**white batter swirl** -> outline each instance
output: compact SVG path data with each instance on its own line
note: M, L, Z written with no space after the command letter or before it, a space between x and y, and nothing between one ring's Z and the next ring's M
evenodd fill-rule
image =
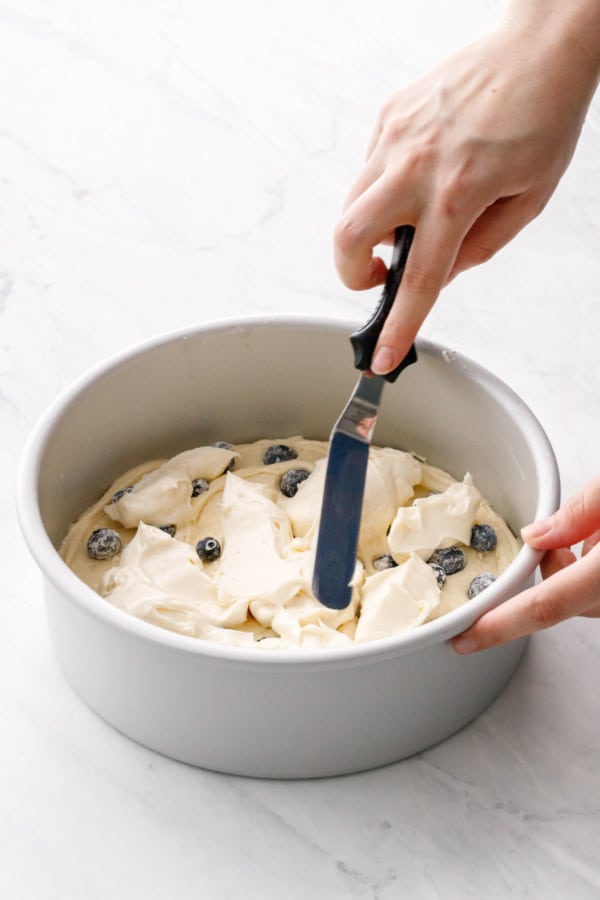
M466 603L472 578L485 573L497 578L517 554L520 545L507 526L480 495L468 474L461 483L408 453L387 448L371 448L351 605L343 611L331 610L317 601L310 588L328 445L294 436L279 442L298 454L294 459L268 464L262 458L274 441L268 440L233 447L206 446L184 452L167 461L153 461L124 474L70 529L60 553L77 575L108 601L132 615L159 626L197 638L260 648L345 646L402 633ZM104 527L119 534L121 549L112 559L91 559L86 549L89 534ZM435 550L457 546L465 554L466 566L439 583L439 574L427 561ZM493 527L498 540L493 550L481 551L470 546L472 528L479 523ZM299 469L307 471L292 497L281 492L281 475ZM196 548L199 540L213 537L222 550L216 559L202 561Z

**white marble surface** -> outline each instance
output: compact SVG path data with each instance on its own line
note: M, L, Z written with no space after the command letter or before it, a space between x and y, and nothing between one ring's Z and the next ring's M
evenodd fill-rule
M99 720L69 689L56 665L47 631L38 573L19 536L14 513L14 481L20 450L34 421L59 390L92 364L140 339L205 319L251 312L301 311L367 318L376 296L351 294L338 282L331 259L331 232L346 191L359 168L377 109L392 90L494 23L502 7L500 0L422 0L418 3L244 0L0 0L0 456L2 539L0 627L0 892L13 900L92 900L108 898L373 898L590 900L600 895L600 623L577 619L535 637L514 679L492 708L459 734L432 750L382 770L344 778L292 783L237 779L187 767L135 745ZM545 213L492 262L459 278L445 293L422 332L479 360L513 386L535 411L556 447L566 494L597 470L600 435L600 256L600 103L597 95L571 166Z

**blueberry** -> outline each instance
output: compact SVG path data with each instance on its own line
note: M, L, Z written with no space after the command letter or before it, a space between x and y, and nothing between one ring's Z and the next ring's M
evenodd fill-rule
M273 444L266 449L263 458L263 462L265 465L269 465L280 462L296 459L298 456L297 452L292 448L283 444Z
M196 545L196 550L200 559L206 562L212 562L219 558L221 554L221 546L218 540L213 537L207 537L200 540Z
M292 497L296 495L299 484L308 478L311 473L305 469L290 469L281 477L280 486L281 493L288 497Z
M496 576L491 573L483 573L474 577L468 588L468 598L472 599L489 586L496 580Z
M87 552L90 557L97 560L105 560L113 557L120 552L122 546L120 537L118 533L112 529L108 528L99 528L92 532L87 543Z
M198 478L193 480L192 481L192 490L191 497L193 498L197 497L209 490L209 483L204 479Z
M396 567L398 565L390 554L385 554L374 559L372 564L374 569L377 571L382 571Z
M486 524L478 524L473 526L471 534L470 546L475 550L481 552L487 552L495 549L497 542L497 536L493 527Z
M452 575L464 569L466 562L464 551L457 546L453 546L448 548L439 549L434 552L427 562L441 567L446 575Z
M443 568L443 567L435 563L429 563L430 566L434 573L436 577L438 586L442 588L446 581L446 573Z
M130 486L123 488L116 491L111 498L111 503L115 503L119 501L123 496L133 491L133 486Z
M214 441L211 446L232 451L234 451L234 445L228 442L224 441ZM236 458L232 457L225 471L232 471L234 467Z
M176 524L165 525L157 526L160 530L168 534L172 537L174 537L176 532Z

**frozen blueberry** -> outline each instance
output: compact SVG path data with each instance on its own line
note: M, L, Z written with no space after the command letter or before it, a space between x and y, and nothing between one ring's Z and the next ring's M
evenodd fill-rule
M120 537L118 533L112 529L108 528L99 528L92 532L87 543L87 552L90 557L97 560L105 560L113 557L120 552L122 546Z
M204 479L198 478L192 480L192 490L191 497L193 498L197 497L209 490L209 483Z
M298 455L294 449L284 444L273 444L267 448L263 456L263 462L265 465L269 465L280 462L296 459Z
M129 486L124 488L123 488L116 491L111 498L111 503L115 503L119 501L123 496L133 491L133 486Z
M176 525L174 524L165 525L157 526L160 530L168 534L172 537L174 537L176 532Z
M396 567L398 565L390 554L385 554L373 560L373 568L377 571L382 571Z
M443 568L443 567L435 563L429 563L429 564L435 575L437 580L438 585L441 589L446 581L446 573Z
M475 550L481 552L487 552L495 549L497 542L497 536L493 527L486 524L478 524L473 526L471 534L470 546Z
M496 580L496 576L491 573L483 573L474 577L468 588L468 598L472 599L489 586Z
M207 562L212 562L219 558L221 554L221 546L218 540L213 537L207 537L200 540L196 545L196 550L201 560Z
M234 451L234 445L228 442L224 441L214 441L211 446L232 451ZM236 458L232 457L225 471L232 471L234 467Z
M447 576L454 574L464 569L466 562L464 551L457 546L453 546L448 548L439 549L434 552L427 562L441 567Z
M280 484L281 493L288 497L293 497L297 492L299 484L308 478L310 474L306 469L302 469L290 469L281 477Z

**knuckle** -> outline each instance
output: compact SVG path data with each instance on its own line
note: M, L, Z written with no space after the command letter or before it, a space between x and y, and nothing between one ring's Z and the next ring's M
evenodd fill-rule
M480 644L481 649L490 649L507 642L510 638L499 628L493 628L483 632L480 640Z
M535 219L543 212L547 205L549 201L550 197L545 195L537 198L533 201L531 208L531 220Z
M530 602L530 609L532 622L537 629L542 629L554 626L565 619L563 606L559 597L546 596L542 590L535 593Z
M466 164L455 168L443 178L439 188L440 207L445 216L454 217L461 208L465 206L465 202L472 192L474 187L472 176L470 174L470 167Z
M386 117L383 129L385 137L390 143L395 144L403 137L406 132L406 122L403 116L396 114L395 115Z
M430 268L424 267L414 263L407 265L403 277L403 285L413 294L430 296L437 293L437 283L435 275Z
M491 613L487 613L472 626L467 633L476 643L479 649L488 649L499 645L507 641L509 638L506 633L506 629L503 630L502 623L497 621L493 610Z
M440 172L438 183L438 189L441 211L449 216L453 216L466 207L472 207L474 197L481 193L482 187L482 174L478 172L475 160L469 152L448 163Z
M336 245L343 256L348 257L352 256L355 252L360 243L361 235L361 230L355 221L350 216L343 216L336 225L334 231L334 238Z
M538 217L545 209L551 197L551 193L543 192L539 190L530 189L526 189L521 193L515 193L514 197L518 198L521 215L521 228ZM504 200L509 200L512 198L508 197Z
M352 218L345 216L338 222L334 230L335 255L336 267L344 284L354 290L362 290L370 288L384 280L386 271L384 263L372 257L372 248L367 239L364 229Z
M582 491L574 496L566 506L565 509L566 517L571 520L585 518L587 514L586 503L586 496Z
M403 112L407 107L404 89L400 88L390 94L380 107L378 117L378 121L381 127L385 128L387 124L395 120L403 120L407 115Z
M411 175L415 175L420 172L432 172L436 166L438 154L437 147L437 143L433 138L423 140L418 144L412 147L406 158L406 166L407 170Z
M473 242L469 249L469 258L472 265L480 265L490 260L497 253L497 248L478 242Z
M387 122L394 118L394 112L398 98L397 92L388 97L381 107L377 119L377 123L379 127L384 128Z
M584 523L593 518L593 512L589 508L587 496L585 492L581 491L570 498L556 515L562 522L563 527L567 529L567 531L576 530L580 524Z
M409 115L403 114L396 111L391 115L385 117L381 124L381 140L387 152L401 148L401 156L397 151L393 158L403 178L415 178L421 175L431 175L436 169L440 153L438 136L434 134L414 136L414 127Z
M595 478L588 485L568 499L558 511L554 514L554 518L561 531L568 535L578 537L582 531L581 537L589 537L596 529L600 528L600 478Z

